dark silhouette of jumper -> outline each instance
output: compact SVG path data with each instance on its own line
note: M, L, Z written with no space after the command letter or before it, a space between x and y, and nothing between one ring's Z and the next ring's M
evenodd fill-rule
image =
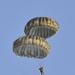
M44 72L43 67L40 67L39 69L41 73L41 75L45 75Z

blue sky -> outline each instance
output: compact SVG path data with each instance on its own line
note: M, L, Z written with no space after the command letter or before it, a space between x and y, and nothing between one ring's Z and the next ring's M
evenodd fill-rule
M18 37L26 35L24 33L24 29L25 25L31 18L43 16L49 17L55 19L59 24L59 29L58 33L54 36L48 39L47 40L51 47L51 51L49 55L43 60L43 64L45 73L45 75L75 75L75 0L0 0L0 75L40 75L40 73L38 69L39 67L39 61L37 59L33 59L27 58L16 56L13 52L13 43Z

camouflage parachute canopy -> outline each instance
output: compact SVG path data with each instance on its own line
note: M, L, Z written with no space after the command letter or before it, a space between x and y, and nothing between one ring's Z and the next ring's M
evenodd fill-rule
M49 45L45 40L40 37L36 36L25 36L27 37L24 36L19 38L14 42L13 46L14 50L12 51L16 52L14 53L20 56L30 57L39 58L40 58L40 59L45 57L49 54L50 50L50 46Z
M57 32L59 28L58 24L54 19L45 17L38 17L31 19L26 25L24 31L26 34L27 35L34 35L39 36L46 39L54 35L55 33L56 35L56 31Z

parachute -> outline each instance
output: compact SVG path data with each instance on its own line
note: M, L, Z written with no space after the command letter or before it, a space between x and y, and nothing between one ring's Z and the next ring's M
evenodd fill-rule
M23 36L14 41L13 46L13 52L17 55L26 57L30 57L42 59L46 57L46 55L47 57L50 51L50 47L49 44L44 40L46 39L54 35L55 35L59 28L58 23L54 20L50 18L44 17L37 17L32 19L31 19L26 25L24 29L24 31L26 34L26 36Z
M24 31L26 34L27 35L32 35L30 36L35 35L41 37L45 39L46 39L54 35L55 33L56 35L56 31L57 32L59 28L58 23L54 20L50 18L44 17L38 17L31 19L26 25Z
M12 51L14 51L16 55L30 57L32 57L41 59L45 57L49 54L50 48L49 44L43 39L41 37L35 36L25 36L27 37L23 36L19 38L15 41L13 46L14 50Z
M35 58L42 59L48 56L50 52L50 46L46 41L46 39L52 37L54 35L55 35L59 28L59 25L58 24L54 19L46 17L36 17L32 19L26 24L26 25L24 29L24 34L25 32L26 36L22 36L15 40L13 44L13 51L16 55L24 57ZM39 69L41 73L41 75L45 75L43 69L43 67L40 67Z

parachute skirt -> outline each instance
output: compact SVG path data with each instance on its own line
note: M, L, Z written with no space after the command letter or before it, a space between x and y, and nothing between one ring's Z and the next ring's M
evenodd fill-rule
M54 35L56 32L52 29L48 27L40 26L36 26L38 27L33 27L30 31L29 35L33 36L34 35L39 36L45 39Z

